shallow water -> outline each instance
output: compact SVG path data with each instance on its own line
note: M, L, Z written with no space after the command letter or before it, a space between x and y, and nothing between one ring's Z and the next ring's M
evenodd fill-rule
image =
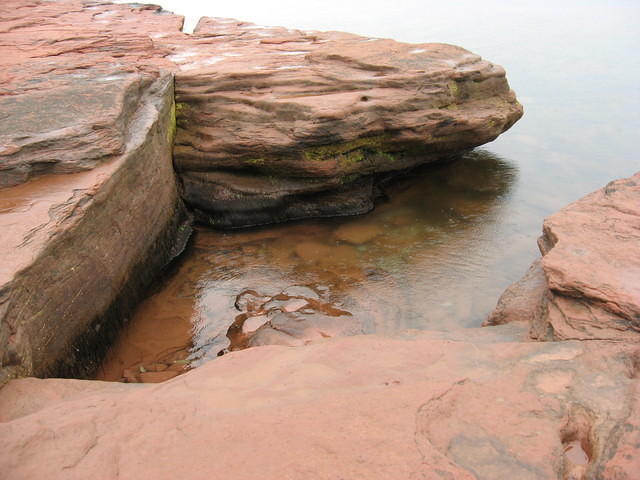
M105 365L102 378L119 380L125 367L132 378L168 368L177 373L187 364L197 365L224 350L247 346L250 332L273 314L270 302L286 303L294 315L315 317L320 327L300 331L296 341L302 343L325 335L367 333L395 334L411 328L442 330L479 325L506 286L520 277L537 254L535 242L544 217L614 178L630 175L640 168L635 145L640 132L639 35L640 5L632 1L608 2L603 1L529 2L416 2L340 2L328 0L318 9L289 8L291 2L282 1L259 5L244 1L195 7L200 15L230 16L266 24L305 28L335 29L414 42L437 41L460 44L505 67L511 84L525 108L525 116L508 132L460 162L423 168L419 173L386 187L387 196L371 214L359 217L297 223L256 230L228 233L199 230L187 254L149 299L140 306ZM254 311L234 307L237 295L253 289ZM287 295L287 287L306 286L305 295ZM179 13L189 13L189 1L172 6ZM337 316L326 315L327 308L346 312Z

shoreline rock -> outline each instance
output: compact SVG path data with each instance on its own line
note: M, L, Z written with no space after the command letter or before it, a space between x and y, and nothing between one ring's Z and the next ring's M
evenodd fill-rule
M530 337L537 340L605 340L637 342L640 337L640 229L640 172L628 178L612 181L604 187L567 206L544 221L543 233L538 242L543 259L535 262L524 278L511 286L498 302L498 306L487 321L487 325L526 320L530 323Z
M504 70L459 47L441 44L404 44L391 40L371 39L340 32L306 32L275 27L262 27L229 19L203 18L192 36L186 39L167 35L159 40L176 62L177 137L174 152L176 167L185 187L185 200L199 211L200 222L215 227L244 227L308 217L361 214L372 208L375 192L371 189L367 201L330 205L330 197L350 189L359 193L362 181L372 181L375 174L404 170L425 163L449 159L494 139L519 119L523 110L506 82ZM279 191L279 214L265 206L273 203L273 183L296 183L296 192ZM237 188L237 175L251 182L252 194ZM302 200L306 208L295 208Z
M421 163L445 159L495 138L521 117L522 109L506 82L504 70L459 47L437 44L411 45L336 32L310 32L258 26L228 19L204 18L192 36L180 31L184 19L152 5L95 3L67 0L59 2L6 0L0 7L0 41L4 54L0 60L0 105L7 116L0 129L0 198L5 200L1 218L14 228L3 230L2 237L8 256L0 278L0 359L4 377L16 374L57 375L85 375L94 368L105 341L112 337L146 284L180 249L190 231L170 161L171 147L186 202L193 207L196 220L216 227L242 227L303 218L366 213L377 195L375 174L402 170ZM168 84L175 82L177 104Z
M519 118L521 109L505 80L503 70L455 46L409 45L333 32L317 33L258 27L231 20L203 19L192 37L179 32L183 20L154 6L7 0L1 6L0 104L16 113L2 131L1 247L7 253L0 274L0 384L14 375L86 374L95 368L105 346L149 282L183 247L191 231L171 164L171 149L177 124L176 163L185 181L188 202L199 205L200 221L235 226L253 222L259 208L271 215L288 201L305 214L318 215L318 204L358 183L366 194L375 190L371 175L440 159L493 139ZM534 324L529 333L536 339L588 338L592 341L522 342L526 324L446 332L407 332L403 339L358 336L321 340L303 347L264 346L231 353L160 385L136 385L76 380L23 378L0 387L0 472L13 478L157 478L231 477L235 479L336 477L369 478L572 478L633 479L640 467L636 451L640 436L637 261L638 175L616 182L561 211L545 223L541 269L533 268L522 284L510 290L494 323L508 323L515 315ZM308 333L293 314L312 305L319 312L332 306L317 301L311 292L294 291L258 305L282 331ZM238 343L274 335L248 307L237 317ZM533 288L546 291L532 313L530 299L514 304ZM299 253L316 259L323 252L312 242L299 246ZM376 232L342 232L343 239L357 242ZM262 50L260 66L241 57ZM178 372L145 372L158 381ZM176 73L178 104L173 104L172 74ZM58 110L60 123L41 121ZM86 82L108 82L96 93ZM42 119L30 103L42 99ZM363 193L358 208L369 208Z
M155 277L183 249L191 230L191 219L182 202L172 165L172 148L175 135L175 111L172 64L152 38L155 31L179 32L183 17L162 14L160 7L73 1L54 2L6 0L0 6L0 67L0 104L4 117L0 131L0 246L3 260L0 270L0 384L17 375L91 377L116 334Z
M452 478L461 479L516 478L524 480L566 478L578 470L588 478L632 480L640 467L634 446L640 427L637 394L638 379L628 365L634 355L632 346L606 342L505 342L508 326L446 333L424 332L402 339L362 336L331 339L303 347L268 346L233 352L160 385L27 379L13 381L0 391L0 469L13 478L86 478L92 476L149 479L167 478L230 477L235 479L332 478L339 476L377 479ZM574 447L581 455L565 454Z
M140 96L135 99L136 111L124 144L125 151L113 160L88 171L60 176L44 176L36 181L0 191L0 202L7 203L0 216L3 258L7 258L0 273L0 348L3 379L16 375L48 376L53 375L84 376L93 374L109 344L153 278L169 261L180 253L190 233L190 220L181 202L172 170L169 132L173 100L171 75L166 75L155 80L141 79Z
M341 32L307 32L276 27L263 27L231 19L203 18L193 34L181 33L183 18L151 5L86 4L73 0L52 4L38 1L27 6L12 0L4 8L0 39L7 46L0 102L20 114L0 128L1 187L14 185L44 173L68 173L92 168L122 153L122 135L129 117L126 98L115 98L96 112L90 110L94 89L107 101L102 83L132 72L156 75L162 70L175 73L177 132L173 160L185 190L184 199L197 211L196 220L213 227L236 228L305 218L362 214L373 208L376 189L363 190L362 185L374 181L374 174L404 170L425 163L449 159L494 139L522 116L522 108L507 84L503 69L461 48L443 44L406 44L384 39L372 39ZM275 210L272 182L296 185L292 192L280 189ZM86 89L71 104L63 89L70 87L76 91L83 81ZM55 115L56 122L32 133L29 128ZM235 175L252 184L250 193L241 188ZM350 190L359 200L347 202ZM112 95L130 96L126 89Z

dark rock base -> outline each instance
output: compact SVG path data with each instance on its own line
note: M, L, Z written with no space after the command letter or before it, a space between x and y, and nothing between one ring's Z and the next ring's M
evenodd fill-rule
M145 257L131 269L128 280L121 290L118 296L104 313L96 316L83 333L73 341L67 355L56 362L45 371L40 372L39 377L93 379L107 352L132 314L137 305L145 298L149 289L162 271L183 252L192 233L192 217L181 203L176 209L163 231L148 249Z

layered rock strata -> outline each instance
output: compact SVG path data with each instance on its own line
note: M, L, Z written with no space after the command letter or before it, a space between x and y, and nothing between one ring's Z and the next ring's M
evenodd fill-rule
M160 69L170 69L174 65L163 57L167 54L150 38L154 31L180 31L183 17L162 14L160 7L140 5L136 7L97 2L64 1L60 2L6 0L0 6L0 110L3 116L0 125L0 188L19 184L39 175L50 173L70 173L89 169L114 159L125 151L128 132L135 127L132 123L139 94L139 82L135 74L157 77Z
M265 27L224 19L203 18L187 42L168 35L157 40L174 54L168 57L177 63L176 90L178 128L175 150L175 164L185 186L185 198L202 222L219 227L238 227L299 218L362 213L371 209L376 190L370 187L375 173L403 170L418 164L451 158L455 154L493 140L522 116L522 110L506 81L503 69L461 48L442 44L412 45L336 32L311 32Z
M531 324L530 336L539 340L596 339L638 342L640 335L640 172L631 177L611 182L601 189L571 204L545 220L542 235L538 242L543 258L535 263L525 277L510 288L499 301L496 310L486 323L495 324L525 320Z
M187 216L182 206L171 165L170 113L173 105L171 76L163 76L151 82L138 78L141 88L134 119L125 141L125 152L114 159L88 171L60 176L45 176L31 182L0 191L1 225L0 233L3 264L0 273L0 348L3 374L58 375L84 375L96 368L105 349L151 280L182 248L190 230Z
M310 32L260 26L228 19L203 18L192 36L179 32L183 19L154 6L69 2L37 2L26 5L12 0L3 7L0 40L3 50L0 96L4 107L25 109L20 121L12 119L0 127L3 186L15 185L41 173L65 173L92 168L123 152L123 136L129 117L118 101L99 109L98 116L88 115L86 100L105 89L92 79L107 78L129 72L154 72L164 68L176 73L178 133L175 148L175 163L185 187L184 197L203 223L223 227L247 226L300 218L363 213L371 209L376 192L371 175L444 159L494 139L522 116L522 109L506 82L504 70L459 47L440 44L412 45L336 32ZM44 87L74 85L86 80L85 93L63 111L57 97L17 98L15 93L38 92ZM37 125L46 121L53 122L45 132ZM36 113L32 98L41 105Z
M5 257L0 285L0 356L4 374L80 375L93 369L101 349L96 347L114 333L109 326L125 320L128 308L148 281L184 244L184 213L169 160L177 121L174 155L186 199L200 221L214 226L237 227L299 218L361 213L371 210L376 192L374 175L445 158L495 138L523 114L505 79L504 70L458 47L434 44L411 45L335 32L323 33L261 27L228 19L202 19L193 36L181 33L183 18L163 11L160 7L70 0L57 2L8 0L0 6L0 105L4 119L0 127L0 179ZM171 86L174 73L178 103L174 106Z
M95 370L103 353L151 281L183 247L190 230L188 215L180 198L170 156L175 132L173 74L162 70L163 59L144 29L180 28L180 17L158 15L159 8L120 6L100 3L7 1L0 6L0 106L3 118L0 128L0 187L0 230L0 383L15 375L87 376Z

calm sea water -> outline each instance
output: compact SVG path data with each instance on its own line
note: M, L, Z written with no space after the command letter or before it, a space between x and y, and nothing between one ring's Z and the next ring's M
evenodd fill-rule
M159 0L165 8L187 16L186 29L193 28L199 16L231 17L263 24L305 29L349 31L372 37L388 37L407 42L443 42L461 45L506 68L509 81L525 109L525 115L513 128L460 163L425 169L413 180L399 182L389 190L389 201L381 203L373 213L358 218L306 222L236 233L199 231L189 252L156 294L144 302L110 355L107 378L119 379L122 369L152 363L183 361L198 363L228 346L227 330L238 312L233 306L236 296L248 288L272 296L293 285L306 285L322 291L326 301L353 314L349 332L394 334L408 328L447 329L480 325L505 287L521 276L537 254L536 243L544 217L615 178L628 176L640 169L635 143L640 136L640 1L469 1L340 1L202 2Z

